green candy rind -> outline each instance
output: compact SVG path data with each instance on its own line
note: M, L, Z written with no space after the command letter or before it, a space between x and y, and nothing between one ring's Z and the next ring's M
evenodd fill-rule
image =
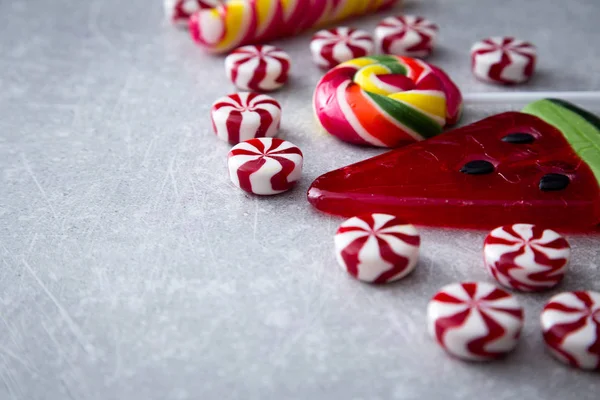
M373 101L389 115L399 122L420 135L425 138L430 138L442 132L442 128L438 123L414 109L402 103L384 96L365 91L365 94L369 96ZM396 115L401 116L400 118L395 118Z
M521 111L535 116L556 127L570 144L572 148L590 168L599 184L600 184L600 118L574 105L563 100L555 99L544 99L529 104Z

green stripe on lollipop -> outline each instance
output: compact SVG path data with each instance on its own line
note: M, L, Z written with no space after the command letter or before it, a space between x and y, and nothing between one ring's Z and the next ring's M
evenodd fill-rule
M425 138L429 138L441 133L443 128L437 122L423 114L423 113L401 102L388 98L388 97L365 91L366 94L382 109L390 116L403 125L416 132ZM402 118L393 118L396 116L400 116Z

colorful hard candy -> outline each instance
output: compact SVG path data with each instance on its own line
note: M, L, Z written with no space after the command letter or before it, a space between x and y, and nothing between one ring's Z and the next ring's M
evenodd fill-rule
M317 209L329 213L349 217L366 213L384 213L400 215L418 225L484 228L491 229L501 225L526 222L554 229L583 230L597 229L600 219L600 120L592 114L569 103L558 100L541 100L526 106L523 113L513 112L503 113L425 141L413 144L325 174L315 180L308 192L308 199Z
M237 49L227 56L225 60L226 73L233 84L238 88L242 90L260 92L265 92L277 90L287 82L291 63L289 56L282 50L270 45L249 45Z
M563 279L570 257L570 247L567 241L560 235L552 230L529 224L514 224L500 227L493 230L486 238L484 242L484 263L494 278L501 284L512 289L524 291L537 291L544 290L554 287Z
M506 291L488 283L478 282L468 282L451 284L442 288L432 299L429 303L427 312L428 328L430 334L449 354L462 359L474 361L485 361L500 357L514 349L517 344L523 325L523 310L515 298Z
M545 306L541 315L541 325L544 339L548 348L555 357L561 361L574 367L590 370L600 370L600 293L591 291L577 291L561 293L553 296Z
M275 138L255 138L238 144L231 149L228 156L228 167L231 180L236 186L249 193L260 195L272 195L281 193L291 189L300 178L302 173L303 157L301 150L290 142Z
M346 27L340 27L318 31L311 40L310 47L314 62L320 67L324 69L330 69L343 62L373 54L373 40L370 34L364 31Z
M458 88L442 70L420 60L399 56L372 56L352 60L341 64L329 71L317 85L314 97L314 106L317 117L323 128L331 134L343 140L354 144L387 147L396 147L425 139L439 134L444 126L454 123L459 119L462 108L462 97Z
M164 8L167 19L176 26L183 27L187 27L188 25L190 16L194 13L200 10L213 8L222 3L222 0L164 0Z
M339 264L352 276L362 281L379 284L395 281L405 277L415 269L419 255L420 237L416 229L396 216L384 214L368 214L349 219L341 224L334 238L336 255Z
M409 15L390 17L384 19L376 28L374 33L377 51L382 54L388 54L421 58L427 57L432 52L436 39L439 28L436 24L422 17Z
M295 35L305 30L329 25L342 20L367 14L389 7L395 4L397 0L259 0L247 1L235 0L212 9L199 11L190 17L190 32L194 40L208 51L215 53L223 53L243 45L255 43L267 42L278 38Z
M534 72L537 57L535 47L530 43L511 37L490 37L474 44L471 50L471 61L473 74L480 80L488 82L504 84L516 84L526 82L531 77Z
M214 132L219 138L232 144L236 144L243 141L259 137L273 137L277 135L279 130L281 117L281 108L279 104L276 100L269 96L262 94L244 92L230 95L221 98L214 103L211 110L211 118Z

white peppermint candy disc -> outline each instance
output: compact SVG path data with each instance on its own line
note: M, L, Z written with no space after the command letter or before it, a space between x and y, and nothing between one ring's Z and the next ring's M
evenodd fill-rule
M433 297L428 306L427 316L429 333L447 352L459 358L476 361L480 361L493 359L513 350L517 344L523 325L523 310L515 298L506 291L488 283L481 282L452 283L444 287Z
M548 348L557 359L574 367L591 370L600 370L600 293L591 291L578 291L561 293L552 297L545 306L540 318L544 339Z
M409 15L390 17L386 18L376 27L375 32L376 47L378 52L382 54L388 54L421 58L428 56L432 51L435 43L438 31L438 26L430 21L422 17Z
M276 100L269 96L262 94L244 92L230 95L221 98L214 103L211 110L211 116L214 132L219 138L232 144L236 144L243 141L258 137L272 137L276 136L279 130L281 115L281 108L279 104Z
M471 50L472 71L477 78L483 81L504 84L516 84L525 82L531 77L534 71L537 56L535 47L531 44L522 40L511 37L490 37L474 44Z
M406 276L415 269L419 255L420 237L413 225L408 224L396 216L376 213L351 218L341 224L334 238L337 259L340 266L357 279L367 282L380 284L398 280Z
M238 48L226 57L225 64L227 74L232 83L239 89L248 91L263 92L277 90L287 82L291 63L289 56L283 51L273 46L267 45L250 45Z
M290 142L275 138L255 138L238 144L231 149L228 156L228 165L231 181L238 187L250 193L261 195L272 195L284 192L292 188L296 181L300 179L302 173L303 157L301 150Z
M553 230L545 229L529 224L516 224L495 228L486 238L484 244L484 263L492 275L500 284L513 289L525 291L535 291L548 289L557 285L564 277L570 257L570 246L564 238Z
M325 69L329 69L341 63L357 58L367 56L372 54L374 45L373 40L370 34L364 31L346 27L340 27L318 31L311 40L310 47L314 62L320 67Z

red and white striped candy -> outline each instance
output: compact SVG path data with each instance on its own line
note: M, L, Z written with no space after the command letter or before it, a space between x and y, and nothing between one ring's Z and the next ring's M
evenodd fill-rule
M223 2L222 0L164 0L164 8L167 19L177 26L182 27L187 27L191 15L196 12L202 9L207 9L215 7Z
M234 85L241 90L261 92L272 91L278 89L287 82L291 63L289 56L283 51L271 45L251 45L238 48L226 57L225 63L227 75Z
M537 56L535 47L530 43L511 37L490 37L474 44L471 50L472 73L479 79L488 82L504 84L516 84L526 82L532 75L534 71Z
M390 17L386 18L376 27L375 32L376 47L377 51L383 54L389 54L401 56L407 56L419 58L423 58L429 55L433 49L439 29L437 25L422 17L409 15Z
M541 315L541 325L544 339L549 350L561 361L574 367L591 370L600 370L600 293L591 291L576 291L561 293L553 296L545 306Z
M414 226L393 215L375 213L351 218L341 224L335 236L334 240L337 260L341 267L357 279L366 282L381 284L398 280L406 276L415 269L419 255L420 237Z
M479 282L468 282L451 284L444 287L433 297L428 306L428 326L430 335L449 353L459 358L476 361L481 361L493 359L511 351L517 344L523 325L523 310L515 298L506 291L489 283Z
M228 156L228 167L231 180L236 186L247 192L259 195L272 195L284 192L292 188L296 181L300 179L302 172L303 156L301 150L290 142L275 138L255 138L238 144L231 149Z
M545 229L529 224L515 224L496 228L487 236L484 242L484 263L492 275L500 284L513 289L525 291L536 291L548 289L554 287L563 279L570 257L570 246L564 238L553 230Z
M330 69L343 62L372 54L374 46L372 36L368 33L364 31L346 27L339 27L318 31L313 37L310 44L311 51L314 62L320 67L326 69Z
M225 96L221 98L214 103L211 110L211 118L214 132L219 138L232 144L236 144L243 141L259 137L272 137L276 136L279 130L281 117L281 108L278 102L269 95L245 92Z

